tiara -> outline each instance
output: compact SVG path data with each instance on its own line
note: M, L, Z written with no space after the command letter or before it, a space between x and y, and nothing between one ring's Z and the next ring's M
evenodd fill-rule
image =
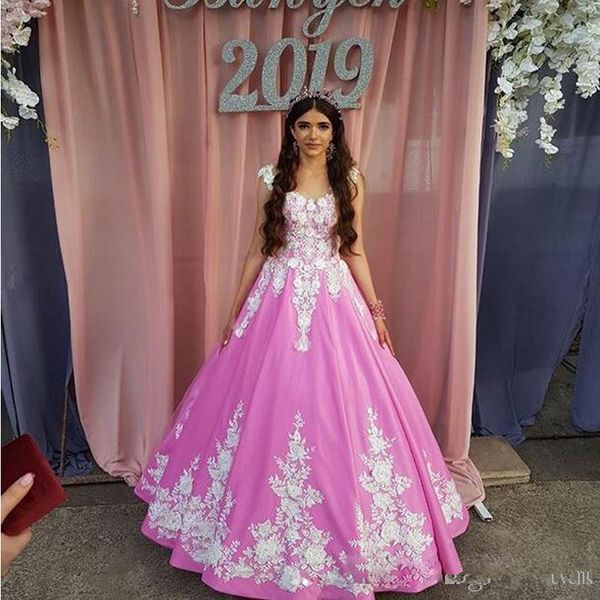
M307 86L304 86L298 95L290 101L286 110L285 117L287 119L294 105L303 100L309 98L318 98L327 102L335 108L339 114L339 118L343 119L339 103L335 100L332 92L327 90L309 90Z

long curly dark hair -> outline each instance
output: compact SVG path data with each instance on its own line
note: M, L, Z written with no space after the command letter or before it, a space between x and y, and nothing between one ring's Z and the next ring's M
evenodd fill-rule
M355 213L352 203L357 193L357 186L350 178L350 170L355 165L345 139L344 124L336 108L322 98L306 98L294 104L285 121L283 140L276 167L276 173L270 198L264 205L265 219L260 228L260 233L265 241L261 249L262 255L273 256L285 245L287 228L283 209L286 193L295 189L296 185L295 173L299 163L299 157L294 150L293 145L294 140L291 130L297 119L313 108L325 115L331 121L333 132L332 143L336 145L332 159L327 161L328 178L335 197L338 217L337 221L330 231L330 237L340 236L340 255L359 255L350 248L358 236L352 225Z

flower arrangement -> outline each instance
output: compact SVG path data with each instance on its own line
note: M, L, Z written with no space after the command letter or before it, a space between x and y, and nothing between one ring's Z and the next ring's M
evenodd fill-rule
M25 25L33 18L37 18L46 14L44 10L50 6L50 0L2 0L1 7L1 89L3 102L0 119L3 127L9 131L18 126L20 119L37 119L38 115L35 108L39 102L39 96L29 88L27 84L17 78L15 68L10 61L10 57L21 48L28 44L31 34L31 28ZM14 102L18 108L18 116L5 113L5 98Z
M600 75L600 0L487 0L490 17L488 32L488 48L494 61L502 66L495 90L497 97L497 113L493 126L497 136L496 148L507 160L514 155L512 143L520 132L519 128L527 119L527 108L531 95L538 93L544 97L543 115L540 119L539 134L536 144L548 155L556 154L558 147L552 143L556 130L550 123L553 114L565 105L561 86L563 75L572 70L576 75L576 92L586 99L598 91ZM538 72L544 65L551 74L540 79Z

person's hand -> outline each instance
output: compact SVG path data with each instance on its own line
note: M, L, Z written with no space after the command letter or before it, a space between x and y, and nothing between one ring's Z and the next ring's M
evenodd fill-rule
M4 577L7 573L11 564L22 552L30 540L31 536L31 529L27 528L19 534L15 536L11 536L1 533L1 575ZM28 473L12 484L1 496L1 518L3 523L7 516L21 501L26 495L32 487L34 480L34 474Z
M223 330L220 351L228 344L231 337L236 319L231 317L230 317L228 321Z
M394 357L396 357L396 354L392 344L391 339L384 320L380 318L376 318L374 321L376 329L378 334L379 342L382 347L388 346Z

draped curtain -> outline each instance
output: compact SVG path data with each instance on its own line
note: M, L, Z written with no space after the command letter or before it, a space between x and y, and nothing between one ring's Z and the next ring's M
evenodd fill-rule
M298 37L308 44L326 39L337 43L349 36L368 37L374 45L375 69L360 108L345 115L348 143L366 178L365 239L376 290L384 303L399 359L415 387L466 502L483 498L481 479L468 458L474 365L476 297L478 184L485 77L486 8L481 2L469 7L447 0L435 11L425 9L422 2L406 2L400 9L340 7L322 38L305 40L300 32L310 4L297 9L238 8L171 10L155 0L141 1L139 15L132 14L126 1L56 1L42 24L42 70L49 125L61 142L61 150L51 156L60 237L70 289L74 360L82 418L95 458L105 470L134 482L167 425L174 406L220 334L231 306L254 220L256 173L260 166L276 160L282 133L281 113L219 114L217 96L239 66L221 61L221 46L231 38L251 39L259 49L259 66L240 91L251 91L260 85L260 62L273 42L283 37ZM284 64L281 87L286 90L290 64ZM329 72L328 87L340 85Z
M514 157L508 166L493 158L491 147L486 141L484 163L491 164L491 175L482 179L482 199L489 199L489 215L477 333L477 360L473 422L476 434L504 436L513 445L525 440L523 428L534 423L536 415L541 409L552 374L568 350L583 319L583 329L572 403L572 422L575 429L581 431L600 431L600 332L600 178L597 173L600 162L600 96L584 99L576 95L574 77L567 76L563 84L566 106L553 117L559 153L547 159L534 142L543 101L535 97L529 111L529 134L516 142ZM486 137L490 138L494 112L489 111L486 121ZM493 77L488 88L490 97L496 84Z
M87 456L88 448L73 398L66 390L72 371L67 287L59 246L53 202L48 151L42 132L33 121L24 121L8 136L2 131L2 394L13 433L17 435L25 433L32 435L55 469L59 469L64 427L65 441L64 474L71 475L85 473L93 467ZM41 93L37 31L34 20L30 44L14 57L17 75L26 81L37 93ZM43 119L43 106L37 107Z

